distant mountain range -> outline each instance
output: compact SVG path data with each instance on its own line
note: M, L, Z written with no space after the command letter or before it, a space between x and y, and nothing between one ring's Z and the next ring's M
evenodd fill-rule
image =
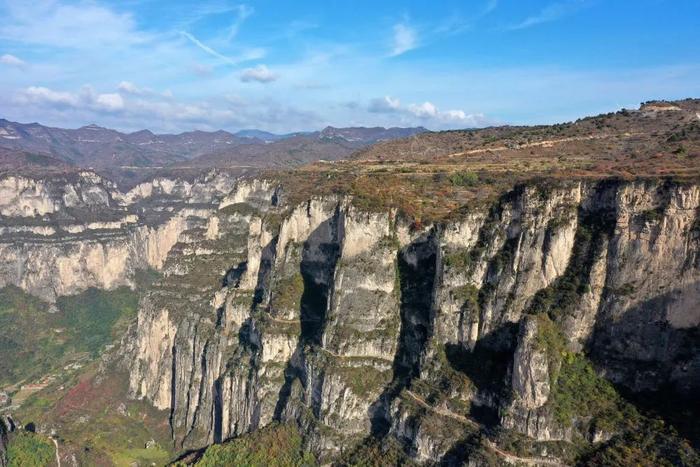
M345 158L354 152L376 142L402 138L428 131L424 128L367 128L363 127L341 128L328 127L320 131L295 133L280 135L253 129L231 133L221 130L213 132L193 131L176 134L155 134L148 130L125 133L91 124L77 129L65 129L49 127L37 123L23 124L0 119L0 156L3 160L0 165L7 165L9 160L25 164L38 163L51 165L60 164L98 168L139 167L181 167L292 166L321 159L336 160Z

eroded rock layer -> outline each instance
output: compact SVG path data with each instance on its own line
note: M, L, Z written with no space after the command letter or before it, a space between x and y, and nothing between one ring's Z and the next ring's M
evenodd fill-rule
M224 173L211 172L192 182L178 179L157 178L123 193L111 182L89 171L84 171L36 178L8 175L0 179L0 287L15 285L36 296L53 302L58 296L75 294L89 287L110 289L122 285L133 285L136 271L150 269L161 270L169 252L185 232L207 225L207 219L215 210L215 205L233 186L234 178Z

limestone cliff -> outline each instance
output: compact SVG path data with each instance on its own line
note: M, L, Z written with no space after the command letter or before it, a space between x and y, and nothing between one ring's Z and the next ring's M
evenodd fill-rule
M50 177L6 176L0 179L0 287L14 285L51 302L58 296L73 294L89 287L112 288L123 285L133 285L135 271L150 268L158 270L162 268L169 252L184 232L206 224L206 219L215 209L214 203L230 191L234 184L234 178L221 173L206 174L193 181L160 178L138 186L127 193L121 193L113 183L91 172L83 171L78 173L58 174Z
M565 462L566 451L547 451L546 443L585 439L594 444L615 435L617 428L570 409L559 397L570 373L592 361L600 374L633 392L668 388L683 397L700 391L700 357L697 334L700 323L700 186L654 181L569 182L550 186L522 186L504 194L494 205L473 208L448 221L416 230L394 212L368 212L357 208L349 197L315 197L295 207L283 204L284 191L268 181L239 182L206 223L180 237L162 266L165 275L142 302L138 318L123 343L131 376L130 394L169 411L173 437L182 448L199 448L273 423L292 419L300 424L311 449L325 461L338 457L369 437L398 439L405 452L419 462L496 461L549 464ZM506 451L491 434L494 429L527 436L535 449L527 459Z

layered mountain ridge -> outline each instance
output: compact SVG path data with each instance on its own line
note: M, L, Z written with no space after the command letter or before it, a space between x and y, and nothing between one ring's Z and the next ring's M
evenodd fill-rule
M280 135L252 130L231 133L221 130L212 132L193 131L176 134L155 134L148 130L125 133L91 124L77 129L65 129L48 127L37 123L23 124L0 119L0 148L16 150L51 157L65 163L82 167L98 168L167 166L173 164L203 166L208 167L246 165L257 167L276 166L291 166L320 159L322 152L328 160L348 157L352 152L375 142L403 137L427 131L423 128L338 128L328 127L321 131Z

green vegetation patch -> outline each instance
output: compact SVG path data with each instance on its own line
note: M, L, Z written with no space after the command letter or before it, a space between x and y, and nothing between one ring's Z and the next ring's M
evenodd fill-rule
M635 427L581 457L577 464L584 466L627 466L650 467L695 466L700 465L700 456L697 451L692 448L687 441L681 439L660 420L648 420L643 425Z
M352 367L340 366L332 370L339 374L354 394L360 397L366 397L373 391L378 392L392 380L392 371L381 371L371 366Z
M591 416L594 420L597 429L608 432L618 429L626 419L630 420L635 417L632 407L624 403L610 382L598 375L590 363L584 356L579 354L567 353L562 360L560 369L556 382L550 395L549 401L558 422L565 426L570 425L575 418L583 416Z
M458 249L447 253L444 257L444 264L449 267L466 271L472 263L472 256L468 249Z
M11 437L7 453L8 467L15 467L44 466L51 464L55 458L55 448L52 442L48 439L42 436L30 432L20 431Z
M637 215L637 219L642 223L647 224L654 224L659 222L663 219L665 212L665 208L662 206L650 209L641 212Z
M476 173L469 171L461 171L452 173L447 177L452 185L457 186L464 187L462 186L471 187L477 185L479 182L479 177Z
M259 213L258 209L248 203L243 202L241 203L236 203L229 205L225 207L220 210L220 214L229 215L238 214L242 216L250 216L255 215Z
M479 289L475 286L471 284L468 284L452 289L452 294L456 300L464 303L468 303L472 305L477 305L478 303Z
M538 325L538 333L534 343L547 355L551 387L551 392L548 403L557 421L564 426L571 426L576 420L589 419L599 431L613 432L619 429L624 420L633 416L633 409L623 401L611 383L597 374L590 362L584 355L566 351L566 340L559 328L546 314L537 315Z
M57 300L57 305L62 314L61 321L71 339L74 343L76 350L90 352L94 357L108 343L119 336L117 325L121 319L123 324L131 318L135 317L138 307L138 294L126 287L122 287L111 291L107 291L91 288L80 294L71 296L61 297Z
M300 308L301 300L304 290L304 281L300 271L280 280L275 284L272 294L272 302L273 308L290 310L289 309L297 310Z
M148 401L130 401L125 398L128 388L128 375L110 366L104 373L96 374L97 361L93 361L77 374L66 375L58 379L41 391L30 396L14 414L24 423L32 422L38 426L56 426L61 439L60 450L62 454L71 453L76 455L79 465L106 465L129 466L135 463L139 465L164 465L174 456L167 411L158 411Z
M239 437L223 444L210 446L196 465L204 467L234 466L243 467L291 467L314 466L318 464L314 456L303 448L301 435L296 425L292 424L274 424L260 430Z
M578 432L587 438L589 434L594 433L613 438L608 442L587 447L579 456L578 465L640 465L644 466L673 465L700 465L697 452L670 427L660 420L644 415L622 397L611 382L600 376L585 355L566 351L564 337L556 324L545 314L538 315L538 333L535 343L548 355L551 383L551 390L547 406L556 421L564 427L576 426Z
M537 315L537 334L535 341L538 348L547 356L549 364L549 374L553 384L554 384L561 361L566 352L566 340L564 336L561 332L557 324L552 321L548 316L544 314Z
M10 385L39 378L72 362L81 361L87 356L95 357L105 345L116 339L125 328L129 320L136 314L138 303L138 294L125 287L110 291L91 289L77 295L59 298L57 304L58 312L49 313L49 304L27 294L17 287L9 286L0 290L0 353L3 357L0 361L0 385Z
M356 446L348 452L342 455L336 465L352 467L366 467L413 466L417 464L410 459L404 452L398 441L390 437L382 440L373 438L369 438Z

